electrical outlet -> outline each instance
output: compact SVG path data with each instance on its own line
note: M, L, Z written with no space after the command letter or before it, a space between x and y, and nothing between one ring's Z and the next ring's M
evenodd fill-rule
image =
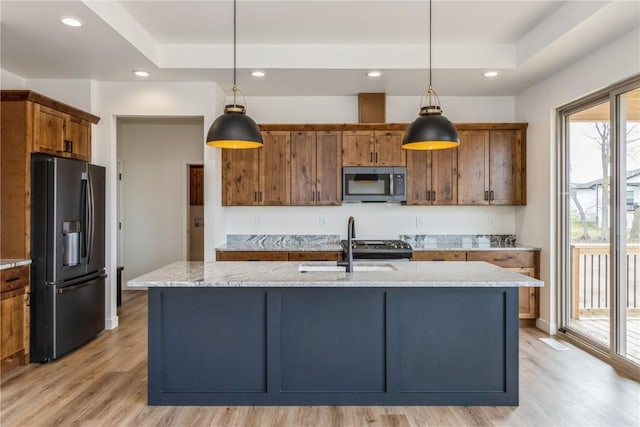
M422 216L416 216L416 227L419 228L423 226L424 222L424 220Z
M254 225L257 229L258 228L262 227L262 218L258 216L257 215L254 219Z
M319 227L327 227L328 225L328 220L326 216L320 216L319 219Z
M494 226L495 224L495 219L493 218L489 218L488 221L488 225L490 226Z

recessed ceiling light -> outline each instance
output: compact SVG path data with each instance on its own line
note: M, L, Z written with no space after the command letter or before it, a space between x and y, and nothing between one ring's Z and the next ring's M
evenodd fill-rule
M148 72L141 70L133 70L132 73L137 76L140 77L148 77L150 74Z
M367 73L368 77L379 77L383 74L379 71L371 71Z
M64 16L60 18L60 21L64 24L71 27L79 27L83 25L82 21L76 18L68 16Z
M500 74L496 71L488 71L484 73L483 72L483 76L489 78L497 77Z
M257 77L264 77L265 75L266 74L262 71L253 71L251 74L252 76Z

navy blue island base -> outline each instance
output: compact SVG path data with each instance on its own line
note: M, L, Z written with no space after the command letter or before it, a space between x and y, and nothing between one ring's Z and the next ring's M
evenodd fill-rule
M403 288L355 287L274 288L150 287L149 292L148 403L154 405L518 405L518 287Z

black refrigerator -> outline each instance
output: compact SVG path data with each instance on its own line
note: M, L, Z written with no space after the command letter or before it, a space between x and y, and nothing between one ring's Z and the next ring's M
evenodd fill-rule
M32 261L31 294L31 362L46 362L56 359L88 342L105 328L105 168L87 162L45 155L33 154L31 161L32 188L31 195L31 249Z

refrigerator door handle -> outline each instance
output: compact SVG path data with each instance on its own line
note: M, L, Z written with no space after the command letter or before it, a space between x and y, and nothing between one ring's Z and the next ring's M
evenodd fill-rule
M82 204L82 223L81 227L82 235L82 258L87 258L88 244L88 224L89 220L88 215L89 194L88 183L88 177L86 173L83 173L81 178L82 182L81 196L82 198L81 202Z
M95 229L94 231L95 224L94 215L95 205L93 184L91 172L88 172L88 220L88 241L87 262L88 265L91 261L93 251L94 241L93 243Z
M107 276L106 274L102 274L97 277L89 281L78 284L57 289L57 294L61 294L79 289L90 285L98 281L105 279Z

